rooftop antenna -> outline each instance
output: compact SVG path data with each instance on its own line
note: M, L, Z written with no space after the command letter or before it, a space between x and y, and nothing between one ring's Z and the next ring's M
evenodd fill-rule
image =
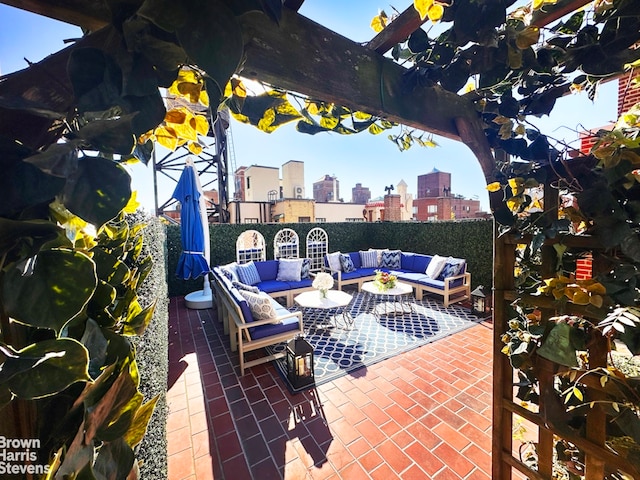
M387 193L387 195L390 195L392 190L394 190L394 186L392 185L389 186L384 188Z

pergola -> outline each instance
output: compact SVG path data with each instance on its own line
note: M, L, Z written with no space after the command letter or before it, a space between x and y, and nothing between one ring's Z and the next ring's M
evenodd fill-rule
M407 96L402 83L407 69L384 55L395 44L403 41L424 22L411 5L385 29L364 46L333 32L298 13L304 0L286 0L278 27L264 14L246 14L239 18L245 55L240 75L249 79L256 79L280 88L376 115L386 119L462 142L474 153L489 184L494 181L496 158L505 154L491 149L472 97L449 92L437 85L415 90ZM546 479L552 476L554 435L566 438L586 452L586 479L602 478L606 469L615 468L638 475L638 468L605 448L606 415L594 414L590 420L586 438L573 437L559 432L545 414L545 405L538 414L527 411L515 401L513 389L514 374L508 358L502 354L501 336L506 329L508 318L507 306L516 296L513 276L516 248L520 240L512 236L499 237L496 233L494 264L493 306L494 318L494 398L492 479L510 479L514 467L532 478ZM111 23L111 13L99 2L80 0L60 0L54 4L43 0L1 0L6 4L80 26L90 33L70 48L103 45L113 39L102 29ZM25 98L56 106L52 110L62 111L73 103L71 90L62 85L41 82L38 74L17 74L0 85L0 93L21 91ZM514 415L520 415L535 424L538 432L538 471L532 470L512 454L512 430ZM588 0L561 0L535 17L534 25L545 25L587 4ZM22 140L35 147L45 144L50 135L47 124L40 119L21 118L18 123L31 123ZM63 78L68 53L68 49L44 60L39 66ZM557 216L558 195L556 190L545 189L545 208ZM586 249L601 248L597 241L577 238L564 238L565 244L578 245ZM553 242L542 248L546 253L544 269L552 272ZM555 310L554 303L530 299L549 317ZM547 378L541 380L541 388L552 387L554 366L549 365ZM491 208L497 208L502 202L501 194L490 194ZM1 115L0 130L9 130L7 115ZM607 362L601 346L595 347L604 366ZM141 4L142 0L128 0L127 6L134 9Z

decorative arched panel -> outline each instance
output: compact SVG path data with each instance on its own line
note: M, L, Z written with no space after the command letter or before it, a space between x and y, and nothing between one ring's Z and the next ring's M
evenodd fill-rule
M274 259L285 258L299 258L299 236L293 229L285 228L277 232L275 236L273 245L274 249Z
M259 232L255 230L247 230L239 236L236 242L236 256L238 264L243 264L252 261L262 261L266 260L266 246L264 236Z
M316 227L309 231L306 238L306 257L310 259L311 263L310 267L310 271L318 271L323 268L324 258L328 253L328 236L325 230L319 227Z

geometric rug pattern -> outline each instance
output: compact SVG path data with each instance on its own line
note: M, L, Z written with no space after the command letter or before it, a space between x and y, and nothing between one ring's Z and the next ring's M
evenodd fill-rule
M303 311L305 338L314 348L314 363L315 385L320 385L378 362L445 337L470 327L481 321L467 309L455 303L446 308L441 302L426 296L421 302L411 298L404 307L394 303L384 302L372 306L364 292L353 292L353 301L344 309L349 312L353 320L353 325L349 328L345 328L339 311L333 310L307 309ZM292 393L297 393L287 380L284 359L278 359L274 364ZM271 353L282 352L287 346L283 343L266 348ZM297 307L290 309L295 311Z

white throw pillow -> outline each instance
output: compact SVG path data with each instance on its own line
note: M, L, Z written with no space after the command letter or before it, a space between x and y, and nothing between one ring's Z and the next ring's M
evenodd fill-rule
M340 251L336 252L335 252L327 254L327 262L331 271L341 271L341 263L340 259L341 253Z
M426 269L425 273L429 278L433 279L437 279L441 272L447 262L447 257L443 257L438 255L434 255L431 260Z
M277 313L274 308L270 296L263 292L257 294L243 290L239 290L240 295L246 300L254 320L263 320L275 318L277 317Z
M303 259L300 258L296 259L278 259L278 271L277 275L276 280L281 281L286 281L299 282L301 279L301 271L302 267Z
M359 251L361 263L362 268L378 268L379 264L377 257L377 251L373 250L367 251Z

